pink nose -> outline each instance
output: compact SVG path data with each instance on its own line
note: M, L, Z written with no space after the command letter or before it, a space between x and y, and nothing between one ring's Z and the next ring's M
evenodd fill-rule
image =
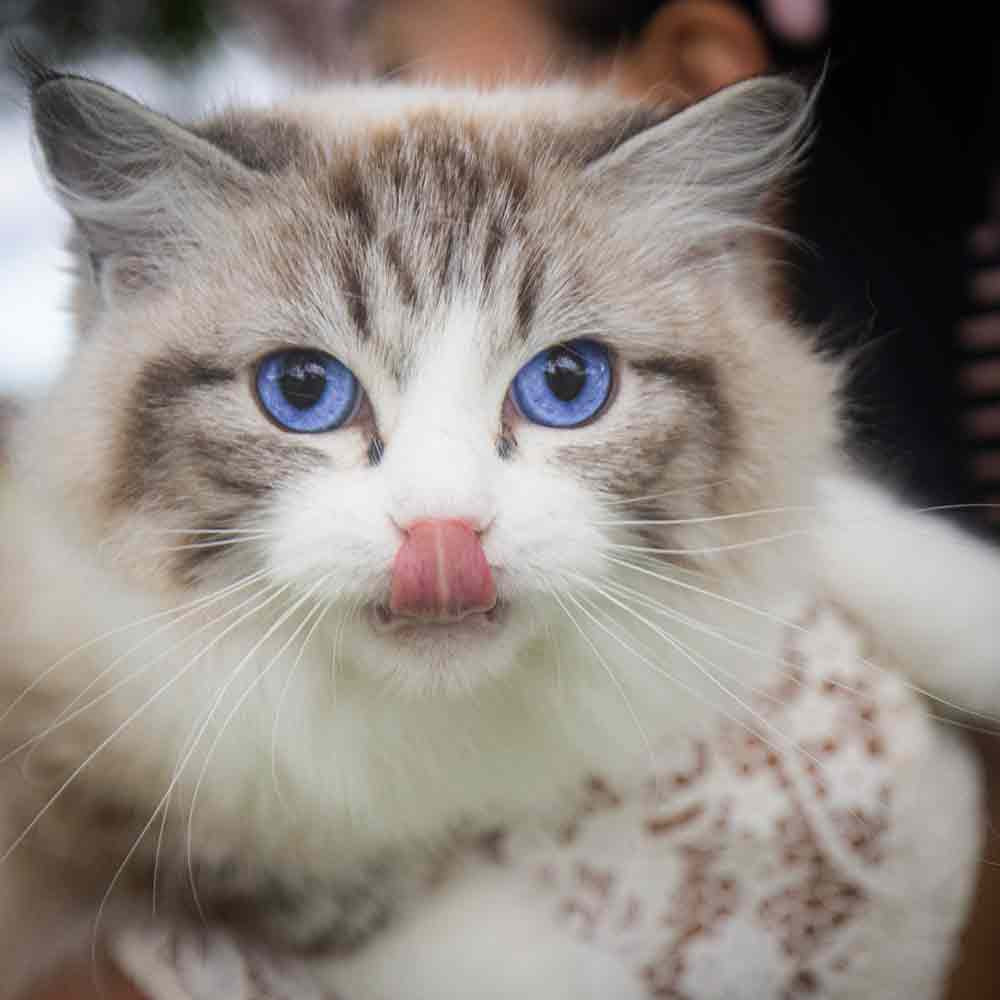
M456 520L429 520L415 523L408 529L406 538L397 553L393 566L389 610L396 615L432 621L457 620L472 613L489 611L495 605L497 598L495 584L477 533L464 522Z

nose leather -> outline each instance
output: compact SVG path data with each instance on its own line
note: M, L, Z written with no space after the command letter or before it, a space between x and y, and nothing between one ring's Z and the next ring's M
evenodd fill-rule
M478 535L467 523L459 520L424 520L411 525L396 555L393 567L389 607L392 614L434 622L458 620L472 613L489 611L495 604L497 598L494 580Z

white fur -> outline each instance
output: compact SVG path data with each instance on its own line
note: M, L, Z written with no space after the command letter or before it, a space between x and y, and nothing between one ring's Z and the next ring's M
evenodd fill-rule
M820 577L835 598L867 622L878 623L877 633L892 661L903 666L916 683L960 709L996 714L1000 708L1000 560L996 550L934 515L911 510L872 483L845 476L831 476L821 481L821 494L828 521L817 530L820 556Z

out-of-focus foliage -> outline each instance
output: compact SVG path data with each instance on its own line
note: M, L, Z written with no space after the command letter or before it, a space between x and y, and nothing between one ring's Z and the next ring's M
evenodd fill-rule
M166 60L189 57L209 39L225 18L227 5L219 0L69 0L0 0L0 35L7 39L17 38L31 49L49 58L80 58L96 48L105 49L118 45Z

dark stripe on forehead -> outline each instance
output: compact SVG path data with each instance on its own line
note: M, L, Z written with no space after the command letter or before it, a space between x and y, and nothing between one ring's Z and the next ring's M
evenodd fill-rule
M333 261L334 273L339 285L338 291L344 300L348 314L363 342L371 338L371 329L366 286L362 269L363 263L362 252L346 244L336 252Z
M493 218L488 224L484 237L484 243L482 269L482 281L484 289L489 291L492 286L497 260L503 247L507 234L500 219Z
M408 309L424 308L460 285L480 282L487 296L495 291L499 262L512 238L520 248L526 241L526 214L532 200L532 161L496 140L485 138L472 123L429 112L412 116L397 127L376 132L368 145L345 145L333 151L333 161L319 178L320 190L338 237L330 265L343 296L344 308L363 341L375 337L375 297L382 294L380 275L389 275L390 289ZM540 252L525 253L523 266L511 281L514 313L510 323L526 338L537 309L546 266Z
M383 183L392 193L397 219L413 226L427 225L450 230L445 238L430 238L431 248L440 255L434 263L420 262L441 277L441 283L454 278L452 263L457 241L464 250L471 251L470 237L482 243L482 275L484 286L491 281L497 256L508 233L518 225L531 197L531 164L519 160L513 151L486 141L470 123L448 118L437 113L428 112L412 117L401 129L380 134L360 157L365 174L374 184Z
M362 246L370 245L375 233L375 210L364 184L361 164L352 159L340 160L329 172L322 189L332 212L347 222L351 228L352 234Z
M448 225L443 227L435 243L440 249L437 272L439 285L443 288L451 281L454 264L456 239L454 230L452 226Z
M521 340L526 340L530 333L534 320L544 281L546 269L546 262L542 251L536 247L525 253L516 296L516 331Z
M418 301L418 288L415 274L409 263L404 258L400 238L398 232L394 231L387 235L384 242L385 257L390 270L394 274L401 299L405 305L412 308L416 306Z
M463 133L457 124L435 114L426 114L413 119L401 131L380 136L372 146L372 163L376 174L391 176L398 203L410 209L429 205L437 214L461 217L467 227L485 203L491 188L487 165L480 144L472 133Z
M375 236L376 226L375 208L365 187L359 163L350 158L339 161L326 175L322 189L340 231L340 245L334 257L333 265L349 315L362 339L368 339L371 335L370 314L364 268L364 260Z

